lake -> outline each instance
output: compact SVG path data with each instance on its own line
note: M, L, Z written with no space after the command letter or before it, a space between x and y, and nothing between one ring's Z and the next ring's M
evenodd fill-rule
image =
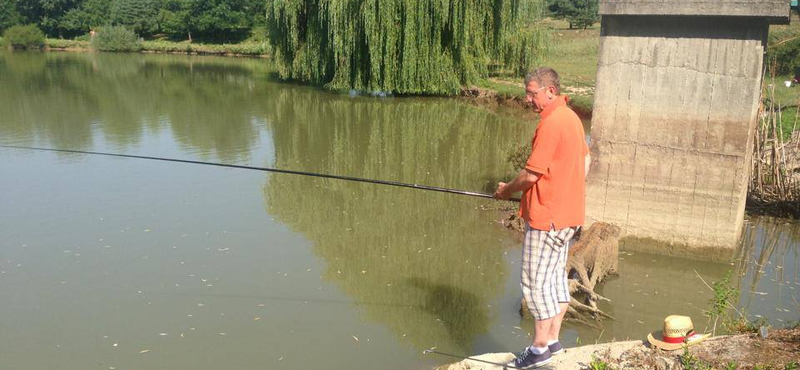
M178 163L0 148L0 344L3 369L153 369L158 368L225 369L326 367L336 369L359 368L424 369L454 361L448 358L422 354L428 347L455 354L516 351L528 344L533 322L518 317L520 237L502 227L493 200L370 184ZM0 52L0 144L165 157L323 173L486 192L513 173L507 157L512 146L529 141L536 124L451 98L380 98L327 92L316 88L278 82L269 60L169 55L12 52ZM800 225L795 221L750 217L739 249L721 263L622 250L618 276L610 278L598 291L612 301L601 306L616 319L604 321L599 329L567 323L561 338L567 347L603 341L644 338L670 314L691 315L698 329L709 327L704 312L713 293L701 281L712 283L731 273L733 284L742 291L739 302L751 319L762 315L776 327L800 318Z

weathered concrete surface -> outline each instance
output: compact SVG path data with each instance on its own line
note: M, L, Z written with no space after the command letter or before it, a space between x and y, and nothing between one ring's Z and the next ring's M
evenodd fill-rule
M780 23L789 23L790 8L788 1L784 0L603 0L599 6L600 15L668 15L691 16L726 16L753 17L766 18L773 22Z
M587 198L588 218L615 224L623 228L628 236L653 239L671 244L733 248L741 232L751 152L751 140L757 113L768 23L764 18L648 16L603 15L592 131L592 154L594 161L588 181ZM603 0L606 9L616 0ZM682 0L669 3L689 3Z
M612 358L617 358L624 352L637 347L646 347L641 339L636 341L616 342L584 346L573 348L567 348L564 353L554 356L554 360L549 364L541 369L576 370L586 369L593 359L593 355L599 356L604 354ZM498 370L504 368L472 360L464 360L457 363L438 368L440 370ZM492 353L476 356L475 358L486 361L505 364L513 360L515 355L511 353Z

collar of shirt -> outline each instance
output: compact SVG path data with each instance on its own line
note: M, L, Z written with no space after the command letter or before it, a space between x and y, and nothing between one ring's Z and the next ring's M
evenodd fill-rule
M556 96L556 100L546 107L540 114L542 120L546 119L553 112L559 107L566 106L568 101L569 101L569 97L565 95Z

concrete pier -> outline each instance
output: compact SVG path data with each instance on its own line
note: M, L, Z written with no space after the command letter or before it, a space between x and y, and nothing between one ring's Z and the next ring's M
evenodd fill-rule
M587 188L587 215L591 219L612 223L622 227L628 236L651 239L670 245L723 248L734 248L741 232L752 149L752 140L759 104L769 23L786 23L789 19L789 3L784 0L601 0L602 25L592 132L592 154L594 161Z

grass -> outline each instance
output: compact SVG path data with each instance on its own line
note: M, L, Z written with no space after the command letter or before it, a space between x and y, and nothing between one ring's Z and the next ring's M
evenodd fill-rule
M145 51L167 53L185 53L198 54L221 55L261 56L269 54L269 48L267 44L263 42L246 42L234 44L212 44L190 43L188 41L178 42L162 40L155 40L151 41L144 41L142 44Z
M186 41L149 40L142 42L142 52L167 53L180 53L214 55L255 56L264 56L270 53L268 45L263 42L246 41L241 43L233 44L216 44L190 43ZM91 45L89 41L85 41L58 39L46 39L45 46L52 50L91 50Z
M51 49L60 49L83 50L87 50L91 49L90 41L81 41L61 39L45 39L45 47Z
M549 19L542 20L542 25L548 28L551 32L553 41L543 58L542 65L554 68L559 73L563 92L571 97L571 106L583 116L590 116L594 98L595 77L597 69L597 58L599 42L599 23L585 30L574 29L570 30L566 21ZM524 89L520 80L506 77L494 77L483 82L483 87L497 91L501 96L524 98Z
M592 356L592 360L588 365L588 369L591 370L610 370L613 368L610 363L599 357L595 355Z
M791 80L793 76L785 75L784 76L766 77L765 83L768 90L768 96L774 94L774 102L777 107L788 107L781 111L780 124L784 138L788 140L792 132L800 127L800 85L793 85L787 88L784 84L784 81Z
M600 24L596 24L586 30L569 29L568 22L563 20L545 19L541 23L552 31L553 42L542 63L557 70L561 76L563 91L572 98L572 106L583 113L591 112L594 99L594 92L599 46ZM783 105L800 105L800 85L787 88L783 85L783 81L788 80L793 76L783 76L774 77L776 103ZM524 94L520 81L503 78L494 78L484 82L484 87L495 90L502 95L521 98ZM770 27L770 42L776 42L800 35L800 19L794 12L789 25L776 25ZM800 128L800 119L795 122L800 113L796 107L784 111L781 122L785 134L790 134L796 127ZM768 76L766 83L774 83Z

